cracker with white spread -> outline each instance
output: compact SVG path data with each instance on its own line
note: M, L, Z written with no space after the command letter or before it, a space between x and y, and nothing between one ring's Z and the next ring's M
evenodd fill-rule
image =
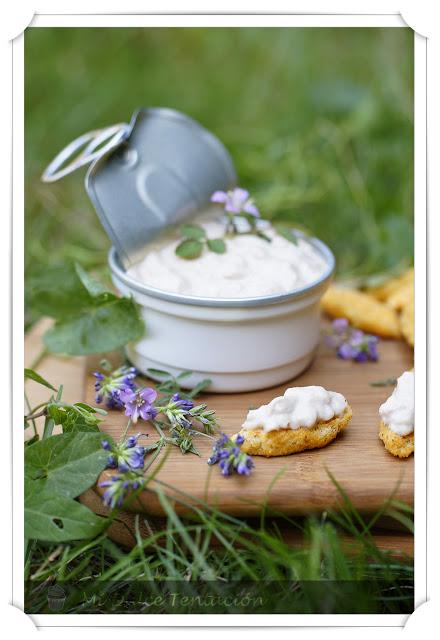
M386 449L393 455L397 457L404 458L408 457L414 452L414 371L409 371L404 373L397 379L397 384L393 392L386 402L381 405L379 409L379 413L381 420L379 428L379 437L383 442Z
M329 391L319 386L288 388L283 396L275 398L268 404L249 412L240 432L245 439L241 447L242 451L251 455L258 455L269 457L287 455L309 449L324 447L337 437L339 432L347 426L352 416L352 411L343 395L335 392Z

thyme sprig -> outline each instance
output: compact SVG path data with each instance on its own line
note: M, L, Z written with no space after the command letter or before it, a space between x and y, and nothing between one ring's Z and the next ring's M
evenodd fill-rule
M177 246L175 252L181 258L191 260L199 258L205 249L223 255L227 250L226 239L241 235L253 235L267 242L271 242L271 238L263 231L260 224L260 213L249 193L244 189L238 187L231 191L215 191L211 197L211 202L224 204L224 214L225 226L223 236L218 238L208 238L205 230L202 226L195 224L186 224L180 227L180 233L183 239ZM275 225L277 232L292 243L297 244L297 238L291 229L283 225ZM244 226L243 219L248 223Z

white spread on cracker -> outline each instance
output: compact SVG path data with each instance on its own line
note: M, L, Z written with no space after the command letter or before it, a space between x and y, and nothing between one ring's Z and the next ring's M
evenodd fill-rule
M397 434L403 436L410 434L414 431L414 371L405 372L398 378L396 387L390 397L380 406L379 411L380 416L384 424Z
M347 406L347 402L343 395L336 392L328 391L321 386L308 386L304 387L293 387L286 390L283 396L274 398L269 404L263 405L257 409L249 411L242 428L247 429L254 429L261 428L266 432L279 429L286 429L311 428L321 421L327 421L342 414Z
M264 233L271 239L271 243L254 235L245 234L232 236L225 239L227 250L223 255L205 249L200 257L192 260L183 259L176 255L175 250L181 240L176 233L161 238L149 245L147 252L141 261L129 268L128 275L144 284L164 291L187 295L217 298L244 298L286 293L294 291L317 281L329 269L326 261L307 239L299 238L296 245L278 234L268 222L263 224ZM225 225L221 220L208 220L199 224L204 228L209 239L223 237Z

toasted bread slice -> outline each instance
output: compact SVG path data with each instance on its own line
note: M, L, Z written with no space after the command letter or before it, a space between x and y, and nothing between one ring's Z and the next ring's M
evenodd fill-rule
M414 433L411 433L405 436L402 436L396 433L392 430L381 420L379 428L379 438L382 440L387 451L393 455L400 458L408 458L414 451Z
M410 346L414 346L414 291L412 295L405 306L403 307L400 319L401 328L403 336Z
M388 280L383 285L367 289L367 293L374 296L377 299L381 301L389 301L391 297L401 289L406 287L409 283L413 285L414 279L414 268L410 268L399 276Z
M297 429L283 428L265 432L262 428L252 429L243 429L239 432L245 439L240 449L247 454L269 457L288 455L310 449L323 447L335 439L339 432L347 426L352 416L352 408L348 405L342 414L327 421L320 421L310 428L301 427Z
M358 291L335 286L331 286L324 295L321 301L321 305L326 314L332 317L344 317L356 328L384 337L398 338L401 334L398 316L396 312L387 304L379 301L369 294Z

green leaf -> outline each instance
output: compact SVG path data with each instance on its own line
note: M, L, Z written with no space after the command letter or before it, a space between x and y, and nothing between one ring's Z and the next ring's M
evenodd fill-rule
M211 385L212 381L211 379L204 379L194 387L188 395L192 398L194 398L204 390Z
M190 376L193 375L193 372L188 370L186 371L184 371L177 375L176 380L181 380Z
M377 387L394 386L398 383L396 378L387 378L387 379L370 382L370 386Z
M53 419L54 423L58 425L62 425L64 433L71 432L95 432L99 430L98 426L101 420L100 415L102 415L101 411L98 411L92 407L83 403L77 403L73 405L62 406L56 403L51 403L47 405L47 413L49 417Z
M140 316L137 306L132 299L116 297L112 294L105 294L110 297L105 304L88 309L81 313L70 318L58 320L53 327L46 332L43 339L49 350L55 353L63 353L71 355L85 355L115 350L126 345L130 341L140 338L145 330L144 324Z
M27 479L25 483L25 500L24 511L25 537L36 540L42 540L54 542L61 542L69 540L79 540L93 537L101 531L106 522L104 518L99 517L86 507L74 500L63 496L48 493L43 490L40 482Z
M265 240L265 241L270 243L272 241L270 237L263 232L261 231L256 231L256 236L260 238L261 239Z
M213 252L220 254L224 254L225 253L227 249L226 244L223 239L219 238L217 239L210 239L207 241L207 245L209 249Z
M93 297L97 297L103 294L109 293L105 287L99 282L93 279L80 265L76 263L75 268L77 274L80 281L89 294Z
M72 263L65 263L45 268L32 274L27 278L26 295L26 303L42 314L55 318L62 318L73 314L92 305L94 301L78 274L77 267Z
M296 245L298 244L298 239L295 234L293 229L289 227L282 225L274 225L275 229L279 235L280 235L286 239L290 242Z
M180 227L180 232L183 237L187 239L197 240L201 240L206 237L206 233L203 227L193 224L185 224Z
M56 318L56 324L44 335L44 341L49 350L56 353L65 353L71 355L84 355L109 351L119 348L140 337L145 330L136 304L130 299L118 297L88 275L80 265L68 263L46 269L29 278L27 294L31 305L41 313Z
M155 377L164 378L170 378L172 377L170 373L165 371L153 368L148 368L146 373L150 374Z
M42 438L44 440L52 436L53 431L55 424L54 420L51 418L47 416L44 423L44 426Z
M180 257L184 259L194 259L199 258L203 250L203 244L198 240L193 240L187 239L180 243L176 248L175 253Z
M86 403L82 402L78 402L73 405L72 406L79 410L84 410L88 413L94 414L98 414L104 416L105 416L109 413L107 411L103 409L98 407L94 407Z
M28 479L41 482L41 489L47 493L59 495L70 498L76 497L93 485L101 471L106 467L107 459L107 454L102 448L101 443L104 438L102 434L77 432L57 435L35 443L25 449L25 474Z
M25 367L24 372L24 378L26 379L30 379L56 392L56 388L54 387L46 380L43 377L33 370Z

